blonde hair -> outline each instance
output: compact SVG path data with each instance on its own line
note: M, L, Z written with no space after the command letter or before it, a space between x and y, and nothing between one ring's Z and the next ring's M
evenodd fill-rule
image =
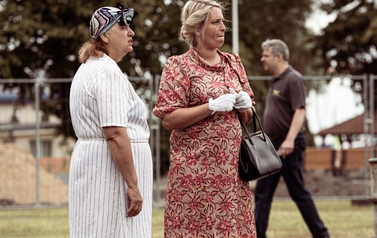
M190 46L196 46L197 42L195 38L195 32L203 26L205 27L202 29L205 29L208 23L209 18L212 7L218 7L222 11L224 10L224 6L218 2L214 0L189 0L185 5L182 10L181 15L181 23L182 25L180 30L180 34L181 38L185 40Z
M99 36L97 39L88 41L83 45L79 51L79 61L80 63L84 63L91 57L97 58L101 58L105 52L107 55L108 53L104 46L103 47L103 42Z

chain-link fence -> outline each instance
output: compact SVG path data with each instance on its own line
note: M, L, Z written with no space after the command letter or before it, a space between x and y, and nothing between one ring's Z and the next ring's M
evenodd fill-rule
M74 137L68 137L72 132L69 116L69 90L71 79L1 79L0 87L0 205L66 205L68 201L68 182L70 157L75 141ZM306 134L309 144L305 156L304 175L307 188L311 191L314 197L323 197L366 198L369 193L368 159L375 156L374 151L375 144L374 137L375 132L374 101L375 86L374 82L377 76L371 75L359 76L305 76L308 85ZM155 204L163 203L169 164L169 132L162 127L159 119L153 116L152 111L158 94L159 76L148 78L130 78L135 90L145 103L151 132L150 143L153 155L154 177L154 198ZM257 111L262 119L267 92L271 77L249 77L250 84L254 91ZM290 197L282 181L276 192L277 197ZM250 183L252 190L254 184Z

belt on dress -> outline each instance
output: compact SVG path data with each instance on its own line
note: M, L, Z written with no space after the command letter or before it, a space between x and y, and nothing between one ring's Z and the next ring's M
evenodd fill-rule
M78 138L78 140L87 141L106 141L106 139L104 138ZM146 139L144 140L131 139L130 142L131 143L147 143L150 141Z
M148 140L137 140L131 139L130 142L133 143L147 143L150 141Z

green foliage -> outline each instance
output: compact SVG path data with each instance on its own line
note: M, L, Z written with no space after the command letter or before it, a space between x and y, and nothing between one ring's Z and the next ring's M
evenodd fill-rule
M287 43L290 50L290 63L293 67L304 75L313 73L313 56L312 51L313 45L311 42L313 37L305 26L305 22L312 10L311 8L312 0L299 0L285 1L272 0L268 1L241 1L238 7L239 13L239 53L248 76L272 75L268 72L264 71L263 66L260 60L262 54L261 43L267 39L280 39ZM252 80L250 84L255 95L256 107L261 118L265 107L265 101L270 83L269 81L256 81ZM230 46L232 42L231 29L227 32L226 45ZM231 10L225 14L226 19L231 19ZM308 90L312 87L308 82ZM231 3L229 0L226 2Z
M242 45L242 52L240 49L240 55L242 59L246 59L250 62L243 61L248 75L269 75L269 73L264 71L260 60L262 52L261 47L261 43L267 39L271 39L275 38L280 39L287 43L291 53L290 62L294 68L304 74L310 71L310 61L311 55L308 47L308 43L311 38L309 33L305 26L306 17L310 14L311 8L312 0L299 0L285 1L272 0L268 1L243 1L239 6L239 31L240 45ZM230 37L230 32L226 43L230 43ZM231 14L226 17L231 20Z
M336 1L321 5L322 9L329 13L337 13L337 18L326 27L316 43L317 47L317 54L323 58L324 62L322 66L326 68L330 66L334 67L336 72L340 74L350 74L354 75L375 73L377 70L377 53L376 49L377 35L377 21L376 14L377 6L375 1L341 0Z
M332 22L324 29L322 34L313 42L316 46L314 53L322 58L322 63L318 65L318 69L322 71L333 70L335 74L351 75L374 74L377 72L377 49L376 45L377 39L377 19L376 14L377 6L376 1L372 1L364 0L360 1L356 0L336 0L326 4L322 4L322 9L329 14L336 14L336 19ZM352 87L355 92L362 94L363 92L358 85L363 85L361 80L354 80ZM377 98L375 98L374 104L377 108ZM374 90L377 91L377 86L375 83Z
M2 34L0 40L1 48L1 52L4 62L1 69L0 78L36 78L38 70L47 70L47 76L55 78L71 77L78 66L78 62L75 60L79 45L75 42L82 42L87 35L84 30L88 26L83 19L89 19L91 12L86 7L82 7L79 1L70 1L64 4L64 1L44 1L38 0L34 1L6 1L5 8L0 14Z
M139 14L135 20L135 44L134 51L130 53L131 63L135 64L128 68L133 68L134 72L129 72L131 76L144 76L145 71L153 74L161 74L163 63L159 60L163 60L170 56L183 53L188 49L184 42L178 40L178 33L180 26L180 13L182 2L180 1L174 1L170 5L165 5L163 1L152 1L147 0L143 1L136 1L132 4ZM119 64L122 65L126 65L129 60L125 60Z
M79 65L77 58L78 52L83 43L90 39L88 27L91 16L96 9L103 6L114 6L118 0L19 0L0 0L0 30L0 78L35 78L43 71L48 78L72 78ZM260 62L261 52L260 44L267 38L280 38L287 43L291 51L291 64L302 73L310 72L311 64L310 46L307 41L310 37L305 28L304 22L311 9L312 0L302 0L280 1L276 0L262 1L245 1L239 1L240 55L248 75L266 75ZM179 39L180 19L181 8L186 1L178 0L165 1L157 0L119 1L128 6L133 7L139 13L134 22L135 27L134 48L118 66L130 76L160 75L165 61L170 56L184 53L188 49L188 45ZM50 88L50 98L40 106L46 115L53 114L63 119L63 125L59 128L57 133L74 137L69 115L68 100L70 83L56 83L47 86ZM270 82L251 82L256 97L258 110L262 116L264 105L264 99ZM33 98L33 84L11 84L6 87L19 87L23 95L28 95ZM231 21L229 22L225 43L221 50L232 53ZM134 87L141 91L143 99L151 100L152 96L147 92L145 83L135 83ZM168 156L168 139L170 132L163 129L161 133L162 138L166 138L160 146L167 152L163 155ZM226 19L231 20L231 0L224 0L229 6L225 14Z
M93 12L100 7L116 5L117 0L107 1L94 0L90 1L76 0L37 0L33 1L19 0L15 1L1 0L0 3L3 9L0 13L0 26L1 30L0 41L0 78L36 78L42 73L48 78L72 78L79 66L77 58L78 52L82 45L90 39L88 26ZM178 41L178 33L181 1L174 1L166 6L163 1L140 0L124 3L136 9L139 14L135 20L134 51L127 55L124 61L119 64L123 71L132 76L143 76L147 72L151 74L160 74L163 66L159 59L168 57L173 54L181 54L188 48L182 41ZM68 98L70 84L55 83L50 85L50 101L40 106L46 115L52 114L62 118L64 123L57 133L74 137L69 115ZM7 84L6 87L19 87L23 98L26 94L33 98L33 84ZM142 83L136 87L146 87Z
M90 1L76 0L52 0L46 1L42 0L28 1L22 0L14 1L2 0L1 4L5 8L0 13L0 27L2 31L0 42L1 61L0 68L0 78L35 78L39 70L45 70L49 78L65 78L73 76L79 65L77 55L81 45L90 38L88 29L90 18L96 9L103 6L115 6L117 0L107 1L94 0ZM183 53L187 48L182 41L177 41L180 15L181 1L176 1L166 6L163 1L156 1L142 0L140 1L127 1L126 5L134 7L140 13L135 20L135 44L134 51L128 55L126 60L121 63L122 69L131 76L142 76L148 71L153 74L160 73L162 66L158 59L162 56L168 57L173 54Z
M0 65L1 69L0 78L32 78L36 76L36 71L43 69L47 71L47 77L56 78L72 77L79 65L77 61L77 53L83 43L89 39L88 26L92 13L99 7L107 5L114 6L117 0L100 1L96 0L87 1L79 0L75 1L69 0L29 1L21 0L15 1L1 0L4 10L0 12L0 26L3 31L0 40L2 61ZM272 0L270 1L240 1L239 14L240 43L242 47L241 56L244 60L246 70L249 75L258 75L265 74L259 61L261 53L260 45L266 38L279 38L287 42L292 53L292 65L304 74L309 64L303 58L310 57L307 47L308 33L304 25L306 17L310 12L312 0L296 0L287 2ZM143 76L146 71L155 74L160 74L163 66L159 59L182 53L189 48L184 42L178 40L180 24L180 11L184 1L172 1L167 5L162 1L139 0L141 1L129 1L124 4L134 7L139 12L139 16L135 19L135 45L134 50L120 65L131 76ZM227 35L225 46L231 49L231 28ZM231 1L227 0L229 8L225 15L227 19L231 19Z
M264 71L263 66L260 60L262 54L261 43L267 39L281 39L287 44L290 51L290 63L293 67L304 75L311 74L315 74L313 68L315 58L312 52L314 46L311 42L313 37L305 26L306 19L312 11L311 6L314 0L303 0L281 1L276 0L262 1L249 1L243 0L238 7L239 13L239 32L240 56L248 76L270 75L269 72ZM267 95L270 84L270 81L259 81L252 80L250 84L255 96L256 106L259 116L262 120ZM231 46L231 31L228 31L226 39L226 44ZM225 15L227 19L231 19L231 13L230 11ZM307 82L308 89L312 88L311 82Z

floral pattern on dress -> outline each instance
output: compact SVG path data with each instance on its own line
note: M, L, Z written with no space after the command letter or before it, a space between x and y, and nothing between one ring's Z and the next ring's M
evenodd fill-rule
M229 112L218 112L195 124L183 129L173 130L170 139L170 165L166 200L164 225L166 238L175 237L194 237L213 238L217 237L252 238L256 236L251 189L248 182L243 182L240 178L238 172L238 159L242 133L238 119L237 110ZM153 114L161 119L176 109L198 106L229 92L229 88L233 88L236 92L245 91L254 99L244 68L238 55L225 53L218 51L222 61L214 66L209 65L193 48L183 55L170 57L164 68L161 79L158 99Z

